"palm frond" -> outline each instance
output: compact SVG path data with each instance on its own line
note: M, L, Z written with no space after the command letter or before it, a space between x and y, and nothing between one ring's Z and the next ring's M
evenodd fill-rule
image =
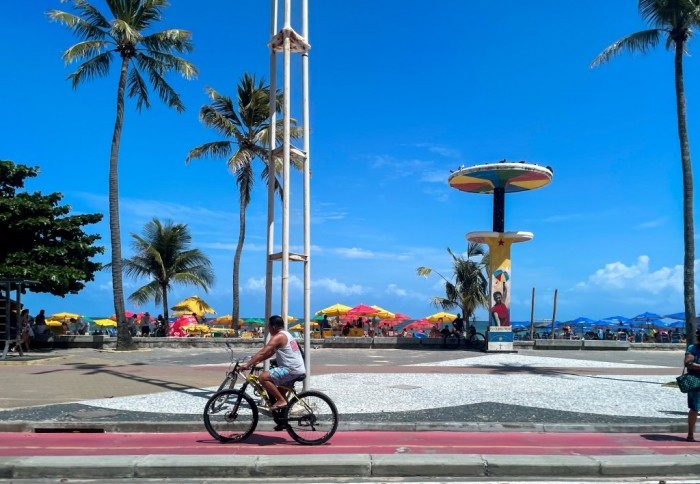
M138 70L134 68L130 71L127 83L127 89L128 87L127 95L130 97L137 97L137 110L141 111L144 104L147 109L150 108L150 104L148 96L148 89L146 84Z
M149 51L164 52L175 51L179 53L188 53L193 50L192 35L190 31L177 29L169 29L163 31L157 32L143 37L142 43Z
M178 94L163 77L164 69L164 65L151 57L141 53L137 53L136 56L139 66L148 74L149 79L160 99L170 107L174 107L179 112L183 112L185 108Z
M80 14L80 16L93 26L106 29L109 28L109 23L105 17L95 7L85 0L74 0L74 5L76 9Z
M139 30L138 30L125 19L116 18L118 19L113 20L110 27L110 35L121 43L129 44L133 46L137 45L142 40L142 36Z
M66 78L72 81L72 86L74 89L84 80L103 76L108 73L112 58L112 52L108 51L92 58L79 66L77 70Z
M214 129L223 136L237 138L242 137L242 133L240 133L239 128L240 125L236 117L232 117L217 109L211 105L205 105L200 110L199 119L206 126Z
M62 56L66 64L98 55L107 49L112 44L108 41L100 40L86 40L72 46L65 51Z
M598 55L592 62L590 67L593 68L608 62L614 57L624 51L645 53L654 47L657 46L664 31L659 29L652 29L635 33L627 36L613 43Z
M109 29L109 23L101 24L94 24L85 20L78 16L70 13L57 10L50 10L45 13L49 19L62 24L74 31L79 38L86 40L105 40L108 36L107 31L102 29Z
M232 149L232 142L228 141L218 141L203 144L191 150L186 159L186 163L189 163L192 159L196 159L206 157L217 158L230 156Z

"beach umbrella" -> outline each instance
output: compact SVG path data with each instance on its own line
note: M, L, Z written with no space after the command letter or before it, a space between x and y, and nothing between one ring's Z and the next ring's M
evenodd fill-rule
M676 313L670 314L663 316L666 318L678 320L685 321L685 312L678 312Z
M72 318L76 319L80 317L80 315L75 313L63 312L59 312L61 313L56 313L52 315L48 318L52 320L59 321L68 320Z
M321 310L315 314L319 315L338 316L346 314L352 308L348 306L338 303Z
M47 326L55 327L59 327L62 326L62 321L50 319L49 319L45 321Z
M376 315L379 311L373 307L362 304L360 304L348 310L346 314L349 316L354 316L358 317L365 316L372 316Z
M377 310L376 316L383 320L388 319L394 319L395 315L395 314L383 308L376 305L372 305L371 307Z
M136 313L129 311L125 311L125 316L126 318L130 318L136 316ZM116 314L113 314L108 318L111 319L114 321L117 319Z
M411 322L404 327L404 329L410 330L421 329L427 329L431 328L435 325L426 318L422 319Z
M98 326L105 327L115 327L117 326L117 322L111 319L107 318L102 318L94 320L94 324Z
M454 321L457 317L457 315L445 312L439 312L428 316L425 318L427 321L434 322L438 322L441 318L445 322L450 322Z
M213 324L230 324L233 322L232 315L228 314L230 315L226 315L220 316L216 318L211 321ZM241 322L240 318L238 322Z
M250 326L261 326L265 325L265 323L264 319L260 318L243 318L242 322Z
M195 295L187 298L181 301L174 305L171 309L175 311L180 311L192 313L202 316L206 313L215 313L216 311L201 298Z

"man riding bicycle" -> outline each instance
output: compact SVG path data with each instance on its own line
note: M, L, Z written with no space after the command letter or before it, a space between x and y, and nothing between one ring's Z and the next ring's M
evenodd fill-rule
M271 408L273 410L287 407L287 402L284 395L278 390L278 385L287 385L306 373L303 357L298 343L290 333L284 330L284 320L279 316L270 316L269 323L270 338L263 348L248 361L240 365L241 370L248 370L257 364L275 355L277 366L259 375L259 381L269 394L275 401Z

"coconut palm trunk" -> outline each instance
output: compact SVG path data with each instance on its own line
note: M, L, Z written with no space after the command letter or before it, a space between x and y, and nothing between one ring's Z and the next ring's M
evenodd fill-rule
M233 299L232 317L233 319L232 323L234 331L238 331L239 327L238 325L240 309L240 299L239 295L240 277L240 262L245 241L246 225L246 204L241 200L239 211L239 233L237 245L234 257L233 272L233 278L232 282L234 298Z
M682 167L683 194L684 234L684 307L686 319L685 324L685 329L688 340L695 343L696 317L694 283L694 227L693 204L693 181L692 168L686 118L686 104L683 75L683 54L685 47L685 38L675 43L675 83L677 107L677 115L678 133L680 146Z
M117 333L117 349L129 349L133 344L131 334L127 325L125 314L123 287L122 259L119 212L118 165L120 143L123 124L124 108L124 96L128 71L128 58L123 56L117 92L116 116L110 155L109 172L109 214L110 226L112 281L115 313L118 322Z

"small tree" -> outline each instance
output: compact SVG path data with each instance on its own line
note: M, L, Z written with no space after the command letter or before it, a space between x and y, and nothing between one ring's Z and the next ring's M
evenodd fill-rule
M132 234L132 247L135 254L132 258L124 260L125 271L128 276L145 277L151 280L129 296L129 300L136 304L142 304L154 299L155 304L162 304L164 317L168 319L168 291L173 283L198 286L207 291L214 282L214 275L210 261L200 250L190 248L192 238L186 224L175 224L169 220L164 226L159 219L155 218L144 227L142 236Z
M468 321L479 307L488 307L488 282L485 271L488 266L488 254L481 244L470 242L468 246L466 259L453 253L450 248L446 248L453 261L453 279L449 279L437 271L423 266L417 268L417 276L428 277L433 271L444 280L446 293L445 297L436 296L430 299L430 304L446 311L460 307L464 320ZM481 256L478 262L471 258Z
M38 167L31 167L7 161L0 161L0 246L0 278L20 278L38 281L29 289L33 292L41 292L63 297L67 294L76 294L85 287L85 283L94 280L94 274L102 268L101 264L90 259L104 252L104 247L94 245L101 236L85 234L82 227L97 223L104 217L100 214L68 215L71 209L69 205L58 205L63 197L59 192L44 195L40 192L31 193L23 191L25 179L36 177L39 173Z

